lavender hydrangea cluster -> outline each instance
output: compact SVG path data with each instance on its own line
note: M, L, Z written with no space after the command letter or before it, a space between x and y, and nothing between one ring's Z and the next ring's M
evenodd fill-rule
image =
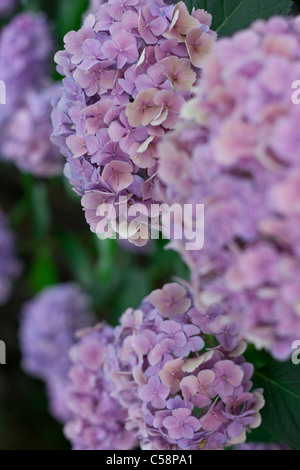
M28 374L46 381L51 411L58 420L64 422L71 416L66 407L66 398L67 375L70 365L69 351L75 341L75 332L92 324L94 319L90 311L89 300L77 284L60 284L46 289L25 305L22 312L20 328L20 344L22 355L22 367Z
M257 21L247 30L237 33L232 38L219 40L216 49L207 60L202 81L195 99L190 101L184 110L185 122L172 136L167 136L160 148L160 178L166 186L166 202L182 204L205 204L205 246L201 251L185 251L181 242L174 241L173 246L178 249L191 269L198 308L218 302L225 304L241 325L242 335L258 347L269 349L275 358L284 359L290 355L292 341L300 337L300 291L298 279L300 271L300 246L299 242L300 204L299 182L300 178L299 153L300 131L299 125L300 108L292 103L292 84L300 75L300 18L288 19L276 17L266 21Z
M13 113L5 126L5 131L2 140L1 146L2 154L6 160L14 162L20 170L26 173L33 173L38 177L50 177L61 172L62 168L62 161L60 153L56 147L51 142L50 137L52 130L50 115L52 110L51 102L54 97L59 95L61 86L50 83L40 90L31 89L25 94L23 104Z
M12 281L17 277L20 272L20 264L18 260L17 260L13 235L8 225L6 217L2 211L0 211L0 305L3 305L8 299L10 295L12 287Z
M21 171L31 173L39 177L48 177L60 173L62 169L62 159L58 150L50 141L50 136L52 132L52 128L50 116L52 109L51 101L59 94L60 87L50 81L47 77L49 69L51 51L53 46L50 31L44 16L27 13L23 13L16 16L2 31L0 37L0 78L6 85L6 105L0 108L0 133L1 139L0 158L6 160L14 162Z
M168 6L161 0L109 0L94 14L87 17L82 28L78 32L72 31L65 36L65 50L57 53L56 58L59 72L66 77L63 81L64 89L61 99L56 102L53 113L53 139L67 159L65 173L77 193L82 196L82 204L92 231L97 232L97 224L105 219L114 231L120 233L119 225L124 221L126 208L136 203L148 205L158 197L156 187L157 159L157 144L166 131L176 128L182 106L191 96L191 88L198 83L203 61L213 47L216 35L210 28L211 16L203 10L196 10L190 15L183 1L176 6ZM97 209L106 203L115 206L117 215L99 213Z
M134 433L125 429L125 422L127 418L127 412L112 395L114 388L113 383L109 377L111 373L110 348L114 340L114 331L112 327L101 324L93 328L78 333L79 341L72 347L70 354L72 365L69 374L70 384L67 390L67 402L73 418L65 425L65 436L72 441L74 450L128 450L134 448L136 444L136 437Z
M242 355L247 343L238 341L239 326L229 322L225 312L218 304L203 312L195 308L191 296L185 288L175 283L171 283L153 292L142 304L138 310L128 309L121 319L121 325L116 328L114 347L111 347L112 379L114 383L114 390L112 394L128 412L126 427L138 436L142 450L167 450L186 449L190 450L211 449L215 450L246 441L246 433L260 424L260 410L264 403L261 390L251 391L253 367Z
M44 81L45 77L49 71L49 59L53 46L50 32L45 18L42 14L21 13L13 18L11 22L2 29L0 39L0 79L5 82L7 89L7 101L9 106L16 106L22 102L24 91L30 87L39 87Z

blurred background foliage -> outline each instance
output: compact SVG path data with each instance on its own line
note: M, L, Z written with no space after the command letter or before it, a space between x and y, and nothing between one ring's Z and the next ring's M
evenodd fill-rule
M61 427L47 412L47 401L43 383L26 376L20 369L20 356L18 348L18 319L22 305L45 287L61 282L75 280L89 293L99 320L105 319L113 325L127 307L138 307L142 299L154 289L175 278L189 279L188 270L175 252L165 249L166 240L153 241L148 248L137 251L115 240L101 241L91 233L85 220L79 198L71 190L68 183L62 178L54 178L50 180L36 179L29 175L19 173L14 166L0 162L0 207L10 215L11 226L16 233L20 258L23 263L22 275L16 283L11 301L0 309L0 336L7 344L7 366L1 367L0 384L0 449L68 449L69 445L64 439ZM63 48L63 36L69 31L80 27L82 16L88 5L88 0L23 0L20 9L45 12L50 22L55 40L55 51ZM261 367L270 362L270 356L259 354L251 346L246 355L256 366ZM275 439L263 425L251 435L251 440L269 442ZM294 4L294 14L299 11L300 0ZM58 79L53 63L53 76Z

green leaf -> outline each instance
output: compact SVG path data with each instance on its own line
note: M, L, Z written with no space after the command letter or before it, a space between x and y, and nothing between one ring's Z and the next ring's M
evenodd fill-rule
M81 27L83 13L85 12L88 6L88 0L65 0L61 1L61 0L57 3L57 27L59 36L62 37L67 33L72 30L77 30Z
M280 442L274 437L264 425L264 423L262 423L259 427L252 430L250 431L252 432L247 434L247 442L265 443L269 444L282 443L282 441Z
M119 294L116 299L114 309L115 314L111 316L111 321L116 324L120 316L128 307L133 308L138 308L143 300L151 291L151 287L150 285L147 271L134 265L127 268L126 273L124 276L123 281L119 289Z
M280 363L272 359L269 364L255 371L254 376L254 386L264 388L264 395L266 403L262 411L262 422L272 436L274 436L277 440L297 449L300 450L300 366L296 366L292 362Z
M190 12L194 8L203 8L211 14L213 18L212 29L218 32L219 37L224 36L229 36L240 30L248 27L251 23L257 19L267 19L274 15L281 15L285 16L289 14L293 4L292 0L188 0L185 2Z
M117 244L116 240L112 239L100 240L97 236L93 237L96 248L98 252L98 262L97 271L99 276L99 280L104 283L111 282L111 277L113 273L113 266L115 266L115 260L117 248Z
M58 235L59 240L62 248L64 257L68 264L73 277L87 289L90 289L93 284L94 280L93 278L94 270L93 264L90 253L86 246L83 245L78 237L70 233L65 231L61 231Z
M48 188L46 182L38 182L33 186L32 193L32 213L34 232L36 237L41 238L45 237L50 227L51 223L51 213L50 208L48 202Z
M39 249L35 257L32 265L30 269L29 276L30 282L34 292L38 292L47 287L59 283L59 275L54 261L54 257L51 251L48 247L43 247Z

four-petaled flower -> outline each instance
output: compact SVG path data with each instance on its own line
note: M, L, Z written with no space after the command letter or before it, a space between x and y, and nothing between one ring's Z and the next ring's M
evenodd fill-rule
M151 377L147 384L143 385L139 391L139 397L143 400L150 403L155 408L161 409L165 407L166 402L166 398L169 393L169 388L162 384L158 377Z
M172 410L172 415L164 419L163 424L166 428L170 437L173 439L178 440L182 438L191 439L193 438L195 432L200 429L200 421L196 418L191 415L191 411L186 408L180 408Z
M112 60L116 60L118 69L123 68L127 62L131 64L137 61L138 57L138 52L136 38L125 30L120 30L113 32L112 39L105 42L102 47L102 52L106 58Z

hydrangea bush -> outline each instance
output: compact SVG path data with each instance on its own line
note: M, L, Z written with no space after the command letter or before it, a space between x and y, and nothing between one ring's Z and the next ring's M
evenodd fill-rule
M82 13L87 1L20 2L16 0L0 0L0 160L0 197L2 206L13 209L10 218L20 238L19 254L27 262L7 315L0 315L0 354L7 344L7 364L4 372L12 381L1 384L0 414L6 430L1 447L13 448L16 442L40 447L57 446L57 427L40 413L41 385L25 379L16 364L19 356L10 324L16 320L15 310L25 297L34 297L21 310L19 336L23 370L44 382L51 414L63 425L65 435L74 450L142 450L175 452L201 450L287 450L300 447L299 383L296 365L300 363L299 224L299 155L300 81L300 18L257 20L250 28L229 36L252 23L258 16L289 15L291 0L257 0L255 9L246 2L188 0L172 6L172 0L90 0L88 12ZM20 271L14 241L5 216L0 211L0 306L9 299L12 283ZM150 235L161 230L172 228L169 247L180 253L163 253L164 243L153 241L142 249ZM66 159L64 173L79 198L72 198L62 179L41 182L6 164L13 161L20 171L45 180L63 172L63 155ZM96 241L88 229L81 231L80 200L92 232L105 237L121 238L121 243ZM194 228L204 232L204 248L189 252L190 235ZM88 298L77 283L57 284L72 279L85 286L100 314L97 325ZM54 56L60 78L53 74L51 54L66 32L63 49ZM162 204L174 211L171 227L165 227ZM196 204L205 205L204 227L196 219ZM136 305L156 286L154 291L117 320L125 305ZM179 278L188 276L183 260L191 272L190 283ZM17 409L6 423L8 409ZM16 9L22 12L9 20ZM6 85L6 105L2 97ZM177 240L181 228L185 235Z
M191 95L191 87L197 84L200 77L203 60L212 49L217 35L210 29L211 15L202 10L196 10L190 16L184 3L180 2L176 7L164 4L162 0L147 2L143 0L110 0L100 7L96 13L87 17L82 28L78 32L72 31L65 36L65 50L56 54L57 69L64 76L62 97L56 101L52 117L54 128L52 139L59 147L67 159L65 173L74 188L82 197L82 204L92 231L96 233L98 223L104 218L115 232L120 232L119 225L123 221L125 208L135 203L143 203L146 207L158 198L156 187L157 159L157 144L166 131L176 128L182 106ZM117 212L117 218L109 214L99 214L98 207L106 203L114 204Z
M95 319L90 311L89 300L78 285L69 283L58 285L46 289L25 305L22 312L19 335L22 354L22 367L29 374L46 382L50 404L51 412L63 423L70 416L66 406L66 395L67 375L70 365L69 351L75 341L75 334L77 330L91 325Z
M188 103L184 111L185 122L161 144L159 176L166 187L165 198L169 203L192 204L205 204L205 241L204 250L185 252L182 243L175 241L173 245L191 268L197 307L222 302L241 325L241 334L260 348L267 348L276 358L287 359L291 352L292 341L300 337L299 292L298 276L300 271L299 219L299 176L300 108L292 103L292 83L300 74L299 50L300 40L300 18L290 19L275 17L268 21L256 21L250 29L237 33L231 38L219 40L215 52L207 59L201 85L197 90L197 97Z

